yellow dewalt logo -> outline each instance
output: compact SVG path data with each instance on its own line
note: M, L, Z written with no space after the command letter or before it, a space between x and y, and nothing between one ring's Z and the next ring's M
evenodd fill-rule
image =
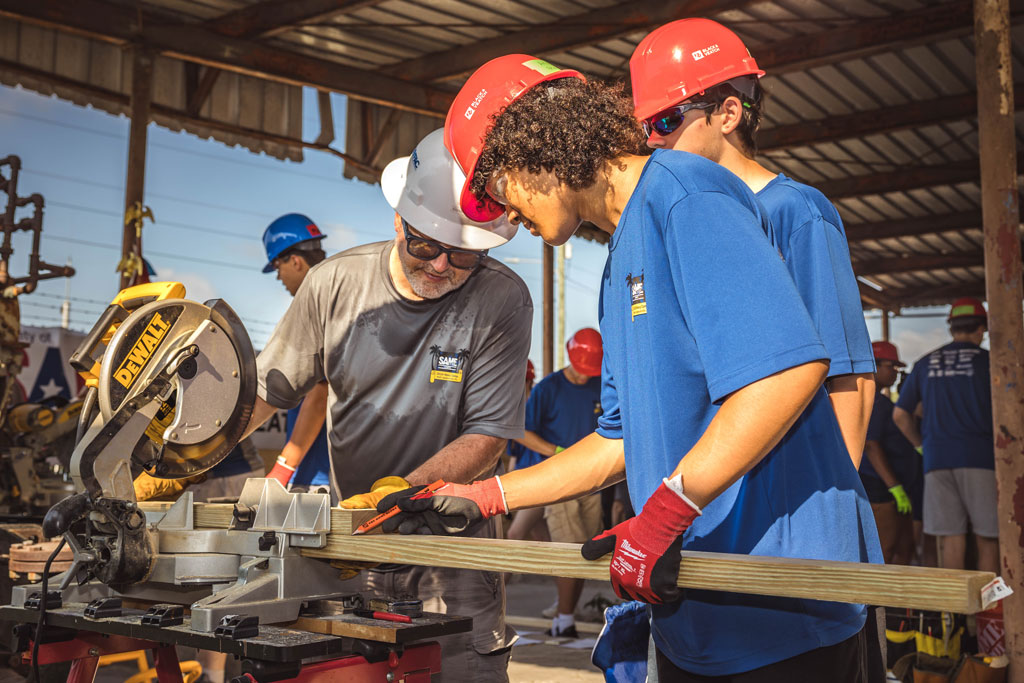
M165 335L169 327L169 325L158 312L149 323L139 338L135 343L131 351L121 364L115 373L114 378L126 389L131 386L150 358L153 352Z

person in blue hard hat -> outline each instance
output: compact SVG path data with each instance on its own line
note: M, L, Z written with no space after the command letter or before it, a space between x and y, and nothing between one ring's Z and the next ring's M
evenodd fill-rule
M266 228L263 235L263 243L267 253L268 262L263 269L263 273L277 272L278 278L293 297L309 269L324 260L326 255L320 244L325 236L311 219L304 215L296 213L291 213L279 217Z
M323 380L298 405L288 411L286 432L287 442L268 476L277 480L287 488L309 490L320 486L330 487L330 460L325 423L328 397L327 384ZM294 297L311 268L325 259L325 253L321 245L325 236L311 219L302 214L290 213L276 219L264 230L263 243L267 253L268 263L263 269L264 273L277 272L277 277Z

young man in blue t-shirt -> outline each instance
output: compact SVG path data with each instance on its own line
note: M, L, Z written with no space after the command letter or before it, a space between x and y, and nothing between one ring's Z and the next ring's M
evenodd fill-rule
M413 500L409 491L381 501L380 507L397 503L406 513L385 524L385 530L464 532L486 518L513 510L573 499L626 479L638 514L583 545L587 560L611 553L610 580L619 596L653 603L652 629L661 680L702 681L706 675L753 680L859 680L865 651L865 607L858 605L676 588L681 549L864 562L882 560L870 507L823 387L829 358L783 262L766 236L772 229L750 189L723 167L697 155L658 149L648 158L630 104L618 88L569 76L508 96L509 83L520 90L520 68L538 68L537 59L517 64L485 65L467 81L452 110L466 98L476 107L473 117L494 121L474 160L470 191L504 204L509 218L554 245L565 243L584 219L610 235L609 254L602 281L600 319L603 340L602 413L597 431L534 467L467 485L448 484L430 498ZM449 116L447 132L457 147L466 116Z
M909 441L922 453L925 476L924 499L924 533L937 536L940 565L945 568L964 568L968 522L976 538L979 570L999 572L998 527L989 360L989 352L979 347L987 330L987 314L980 300L967 297L954 302L948 318L953 341L919 359L902 388L893 416L894 421ZM922 428L917 427L914 416L920 406Z
M865 452L859 472L874 514L884 558L887 564L910 564L921 529L923 490L923 474L920 456L893 422L894 403L882 391L892 386L898 378L899 369L906 365L900 361L896 346L884 340L872 343L876 365L875 380L879 391L874 402L867 432Z
M674 21L655 30L641 41L629 62L636 117L642 122L650 147L697 153L724 166L742 179L760 200L774 229L775 240L827 352L830 363L826 387L853 463L859 467L874 394L874 362L843 225L836 208L816 189L765 168L755 160L763 94L758 78L764 75L736 34L713 20L693 18Z
M283 486L298 490L330 485L330 459L325 426L328 394L326 381L318 385L295 407L287 412L286 443L267 477L277 479ZM278 278L293 297L311 268L324 260L326 255L321 246L325 236L311 219L301 214L293 213L279 217L265 229L262 240L267 254L267 263L263 269L264 273L276 272Z
M596 430L601 410L601 378L602 345L600 332L591 328L585 328L576 332L566 345L570 363L566 367L547 376L533 390L526 405L524 437L516 441L545 457L553 456ZM552 542L584 543L602 531L602 509L600 492L583 497L546 506L544 510L544 519ZM574 615L584 584L583 580L560 577L555 579L558 595L557 608L548 635L578 638Z

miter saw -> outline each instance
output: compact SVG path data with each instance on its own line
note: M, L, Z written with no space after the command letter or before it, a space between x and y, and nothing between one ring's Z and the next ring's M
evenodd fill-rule
M186 300L181 283L155 283L126 289L117 296L72 356L71 365L82 374L89 389L81 415L78 438L69 467L78 492L54 505L44 517L43 532L48 537L63 537L74 551L74 562L59 584L67 599L121 595L192 604L192 628L212 632L226 613L253 615L265 622L293 620L303 602L337 596L337 573L327 563L299 556L298 547L322 547L330 530L329 497L325 494L290 494L273 479L249 479L240 497L231 529L194 529L192 492L186 491L168 511L146 513L137 503L132 480L143 471L156 478L177 479L203 474L227 456L242 435L251 415L256 393L255 354L244 326L231 308L219 299L201 303ZM14 604L31 593L31 586L14 595Z

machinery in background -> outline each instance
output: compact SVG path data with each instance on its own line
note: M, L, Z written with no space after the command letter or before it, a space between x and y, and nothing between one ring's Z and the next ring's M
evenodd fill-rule
M14 405L8 412L6 422L0 430L0 514L41 521L44 513L55 504L75 491L70 475L70 461L75 442L77 425L83 402L79 400L68 402L63 399L52 399L42 403L23 403Z

